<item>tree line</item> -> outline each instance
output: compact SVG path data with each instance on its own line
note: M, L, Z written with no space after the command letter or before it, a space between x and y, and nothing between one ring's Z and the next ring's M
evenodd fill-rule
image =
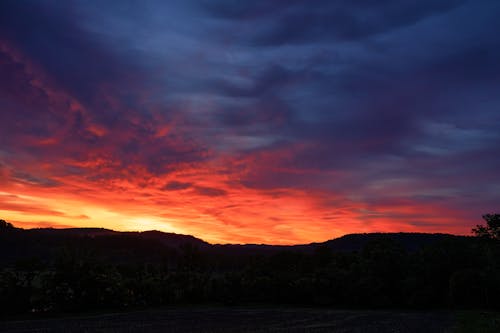
M186 304L219 304L234 305L253 304L377 308L500 308L500 246L499 242L500 214L484 215L486 224L472 229L477 237L446 238L413 251L406 250L403 245L388 236L381 235L356 251L336 252L324 244L317 245L312 251L302 251L286 248L268 253L236 252L229 250L210 251L195 244L187 243L175 248L150 240L145 241L117 236L82 237L67 237L67 241L54 243L47 255L37 256L34 250L39 243L46 247L46 236L29 237L26 232L0 220L0 240L3 262L0 268L0 315L7 316L142 308ZM23 243L27 254L10 260L8 250Z

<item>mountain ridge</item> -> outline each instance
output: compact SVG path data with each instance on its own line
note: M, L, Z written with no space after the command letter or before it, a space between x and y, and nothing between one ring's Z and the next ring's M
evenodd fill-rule
M314 242L301 244L281 245L283 244L247 243L243 244L231 243L222 244L218 243L213 244L192 235L166 232L156 230L138 231L116 231L111 229L90 227L68 228L36 228L26 229L14 227L10 230L19 232L36 237L48 237L52 238L63 237L89 238L122 237L129 238L130 240L139 239L147 240L157 242L163 245L176 248L187 244L205 249L209 248L223 250L223 249L264 251L275 250L288 250L305 251L319 247L326 247L334 251L354 251L361 250L368 242L380 239L390 239L399 243L407 250L412 251L437 241L448 239L464 239L473 238L473 236L467 236L442 233L400 232L390 232L358 233L348 234L322 242Z

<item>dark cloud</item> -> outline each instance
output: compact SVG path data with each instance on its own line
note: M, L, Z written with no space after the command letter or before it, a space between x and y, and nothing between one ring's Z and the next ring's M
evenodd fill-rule
M275 97L268 97L249 103L244 107L236 108L228 106L218 111L215 115L215 119L228 128L239 128L241 135L247 128L247 133L258 133L267 132L284 126L288 126L293 118L293 112L290 106L283 101Z
M4 38L13 41L26 55L36 57L36 64L44 68L58 84L75 96L83 103L92 103L96 96L97 91L107 84L121 85L125 82L138 79L138 71L133 69L136 65L126 57L120 56L107 46L98 34L92 34L80 26L82 16L78 8L69 3L61 4L53 2L25 1L21 3L16 1L4 1L0 6L0 32Z
M273 46L292 43L308 43L322 41L333 41L354 40L382 33L399 28L412 25L432 15L440 14L452 10L466 1L461 0L433 1L388 1L320 1L313 4L303 1L275 2L271 4L258 1L250 4L236 4L230 1L221 1L208 4L207 9L216 17L228 19L250 21L254 24L262 23L263 28L256 30L251 40L258 45Z
M22 171L15 171L12 173L12 177L18 181L27 183L31 185L46 187L55 187L60 185L60 182L57 181L49 178L47 178L36 176L33 175Z
M168 183L161 189L169 191L174 191L186 189L191 187L194 184L187 182L172 181Z
M215 188L202 186L195 186L194 189L195 192L200 195L212 197L223 196L227 195L227 191L226 191L222 189Z
M276 64L272 64L257 76L251 79L251 84L247 87L239 86L235 83L222 80L216 81L211 84L214 93L221 93L226 96L235 97L258 98L271 95L276 94L288 86L291 86L299 83L307 78L307 72L301 70L299 71L295 71L288 69Z

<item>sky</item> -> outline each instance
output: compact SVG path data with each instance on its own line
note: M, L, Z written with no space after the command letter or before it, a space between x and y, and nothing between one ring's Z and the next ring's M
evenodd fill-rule
M469 235L471 228L482 221L480 215L500 211L500 2L496 0L402 0L234 1L230 0L166 1L31 1L0 0L0 217L19 227L101 227L119 230L157 230L193 235L213 243L248 243L293 244L327 240L350 233L381 232L440 232Z

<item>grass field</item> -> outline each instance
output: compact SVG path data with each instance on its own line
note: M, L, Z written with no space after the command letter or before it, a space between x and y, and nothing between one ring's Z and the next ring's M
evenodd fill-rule
M213 307L209 308L179 308L99 315L93 315L46 319L8 321L0 322L0 332L98 332L105 333L150 332L183 333L206 332L216 333L223 332L288 332L292 333L305 332L399 332L412 333L423 332L427 333L440 332L466 332L467 314L460 317L456 314L449 312L373 311L358 311L299 308L234 308Z

